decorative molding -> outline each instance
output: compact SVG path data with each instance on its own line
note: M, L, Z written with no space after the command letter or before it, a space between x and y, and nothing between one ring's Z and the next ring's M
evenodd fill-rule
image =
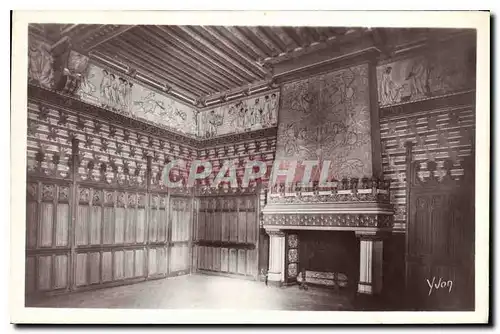
M351 66L375 61L376 58L381 51L372 46L365 49L356 51L336 57L325 60L312 64L290 70L277 74L273 78L274 82L280 84L322 74L327 72L336 71Z
M231 143L236 143L249 140L253 140L271 137L275 138L277 134L277 127L269 128L247 132L225 135L218 137L211 138L198 141L198 149L210 148L211 147Z
M251 86L239 87L239 88L224 92L221 92L213 95L209 95L199 98L199 102L205 102L197 105L198 111L203 111L211 109L242 100L255 98L261 96L275 92L279 91L278 87L273 87L270 80L265 80L259 82L252 87Z
M466 91L431 97L419 100L400 103L387 106L379 107L380 118L384 119L392 117L412 114L428 110L464 105L475 105L475 89Z
M264 225L266 229L271 226L279 227L284 226L290 227L297 226L336 227L363 228L367 227L376 228L392 228L393 224L392 215L382 214L264 214Z
M193 243L198 246L215 247L222 248L239 249L254 250L257 246L253 243L244 243L225 241L203 240L198 240Z
M242 187L234 188L230 187L224 188L226 187L220 187L216 188L208 186L197 186L195 189L195 196L201 197L210 196L221 196L244 195L254 195L260 193L260 188L257 184L253 183L254 184L249 184L249 187Z

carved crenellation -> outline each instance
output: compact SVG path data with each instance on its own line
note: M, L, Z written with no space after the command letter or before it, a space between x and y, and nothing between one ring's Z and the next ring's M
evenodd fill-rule
M346 179L336 182L332 182L333 186L322 187L316 182L305 186L300 183L284 184L283 183L274 185L267 193L267 203L271 204L284 203L310 203L333 202L365 202L363 201L388 203L390 200L390 182L387 180L382 180L375 178L365 178L361 178L361 184L358 178Z

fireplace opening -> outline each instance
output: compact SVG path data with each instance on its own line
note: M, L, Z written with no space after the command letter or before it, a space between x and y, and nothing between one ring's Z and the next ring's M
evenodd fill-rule
M347 291L356 291L359 277L359 243L353 231L294 231L289 234L289 242L287 243L289 256L288 266L296 267L296 275L288 275L288 282L292 283L297 280L297 276L305 277L307 284L330 287ZM299 262L293 263L294 258L289 255L294 253L298 253L296 257ZM292 242L296 238L298 242Z

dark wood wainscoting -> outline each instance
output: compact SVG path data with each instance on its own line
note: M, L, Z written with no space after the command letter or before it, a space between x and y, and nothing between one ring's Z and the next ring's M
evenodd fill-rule
M243 195L237 196L202 197L198 199L198 214L195 231L195 253L194 264L198 270L227 275L236 275L249 278L256 278L258 273L258 246L259 236L258 213L258 204L257 195Z
M166 192L154 192L147 189L119 188L109 185L45 178L30 177L27 184L26 283L26 294L28 298L49 294L125 284L139 281L189 273L191 270L192 196L171 195Z

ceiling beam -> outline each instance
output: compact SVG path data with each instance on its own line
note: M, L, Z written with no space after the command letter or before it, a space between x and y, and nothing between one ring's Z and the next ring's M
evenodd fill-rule
M299 30L302 35L302 37L303 35L306 41L307 39L307 45L309 45L313 43L314 41L314 39L309 30L309 28L305 27L300 27Z
M294 41L297 47L302 47L306 45L307 45L297 33L294 27L282 27L283 31L289 36L292 41Z
M276 33L274 34L279 35L280 39L281 40L282 40L285 46L286 50L286 52L290 52L292 51L299 46L289 35L285 32L284 27L278 26L274 26L276 27L272 27L272 30Z
M223 28L233 35L238 39L247 45L254 53L259 55L263 60L271 55L270 51L269 54L264 52L261 48L250 39L237 29L237 27L231 26L224 26Z
M217 79L229 86L240 85L243 81L239 80L214 64L213 65L211 59L206 59L202 57L197 57L197 54L191 50L185 47L180 47L173 41L163 34L159 33L154 27L148 27L144 26L140 28L142 32L156 38L157 41L173 54L173 56L192 60L193 68L199 69L203 68L203 70L213 74Z
M78 25L69 32L63 36L67 36L71 39L71 43L76 46L80 49L84 49L82 47L82 42L86 39L94 35L96 35L99 30L106 26L106 25L102 24L100 25L95 25L93 28L92 25L85 26L87 25ZM83 30L87 30L85 32L81 33L79 32ZM77 28L76 30L74 29Z
M260 27L250 26L245 28L251 34L252 34L262 43L270 50L273 56L279 55L282 51L274 42L261 31Z
M259 76L243 67L238 62L234 60L230 57L222 52L217 48L196 33L192 31L188 26L177 26L177 28L181 30L191 38L203 45L208 49L235 67L240 69L240 73L241 72L247 75L247 77L254 79L259 79Z
M195 87L205 94L212 92L213 88L199 81L193 80L191 76L174 66L169 65L154 57L155 53L148 50L143 47L141 51L137 51L134 47L135 44L125 41L116 41L107 45L114 47L118 51L124 50L120 54L127 59L127 54L131 54L138 60L146 65L146 62L154 66L153 70L163 73L165 82L175 78L189 86Z
M243 42L227 29L227 27L221 26L213 26L212 28L218 32L222 36L227 40L231 42L238 50L249 57L255 61L253 62L258 62L262 57L261 53L257 52L252 46L247 44Z
M83 49L89 51L93 49L101 44L113 39L131 29L136 26L131 25L125 26L126 25L118 27L114 30L104 34L104 35L99 38L94 39L90 42L80 41L81 44Z
M269 27L257 27L257 30L261 32L275 47L281 51L280 53L285 52L286 52L287 48L285 44L275 32Z
M320 36L315 28L316 27L308 27L306 28L305 28L309 33L313 42L319 42L320 40Z
M194 46L184 40L179 36L178 36L176 32L169 30L161 26L155 26L164 33L166 33L169 38L172 38L184 48L192 52L201 58L205 60L214 66L225 72L236 80L238 80L240 84L244 84L248 80L242 76L238 73L233 70L229 69L222 63L216 59L214 59Z
M69 25L61 31L61 34L64 35L68 34L71 30L75 29L78 25L79 24L73 24Z
M275 51L267 45L261 40L247 27L239 26L241 27L235 27L235 30L236 29L254 44L266 54L266 58L271 57L273 57L276 53L276 51Z
M209 75L226 87L229 88L239 84L239 83L226 77L223 73L214 69L206 64L200 61L189 53L182 51L182 49L179 49L171 42L162 38L162 36L157 35L156 31L146 30L141 30L140 33L143 34L148 34L148 37L153 38L155 43L162 48L162 52L176 59L180 59L181 60L192 68L197 70L200 75L208 76Z
M261 66L257 64L257 60L250 58L240 51L228 41L226 37L222 35L212 27L206 26L202 26L199 28L204 30L215 38L219 42L221 43L230 50L249 64L251 65L251 68L247 68L254 71L257 75L261 77L267 73Z
M127 63L141 72L142 71L153 78L156 78L159 82L163 82L177 91L183 95L190 98L195 99L199 96L205 95L204 91L187 86L186 83L171 77L165 78L165 72L156 68L153 69L145 66L144 61L137 57L131 54L125 55L120 52L122 50L111 46L108 44L104 44L106 45L101 45L99 51L105 55L113 59L115 55L119 56L123 62Z
M169 56L162 50L164 49L158 47L156 43L144 43L146 42L143 38L139 37L132 32L126 35L127 39L123 38L123 42L129 45L127 49L133 46L145 50L151 50L147 52L152 58L156 60L155 64L168 68L174 71L178 70L186 76L192 84L196 84L199 82L210 88L216 87L216 90L223 90L228 88L222 83L202 73L198 70L192 68L181 59ZM118 40L114 42L122 42ZM130 41L134 43L129 43Z

